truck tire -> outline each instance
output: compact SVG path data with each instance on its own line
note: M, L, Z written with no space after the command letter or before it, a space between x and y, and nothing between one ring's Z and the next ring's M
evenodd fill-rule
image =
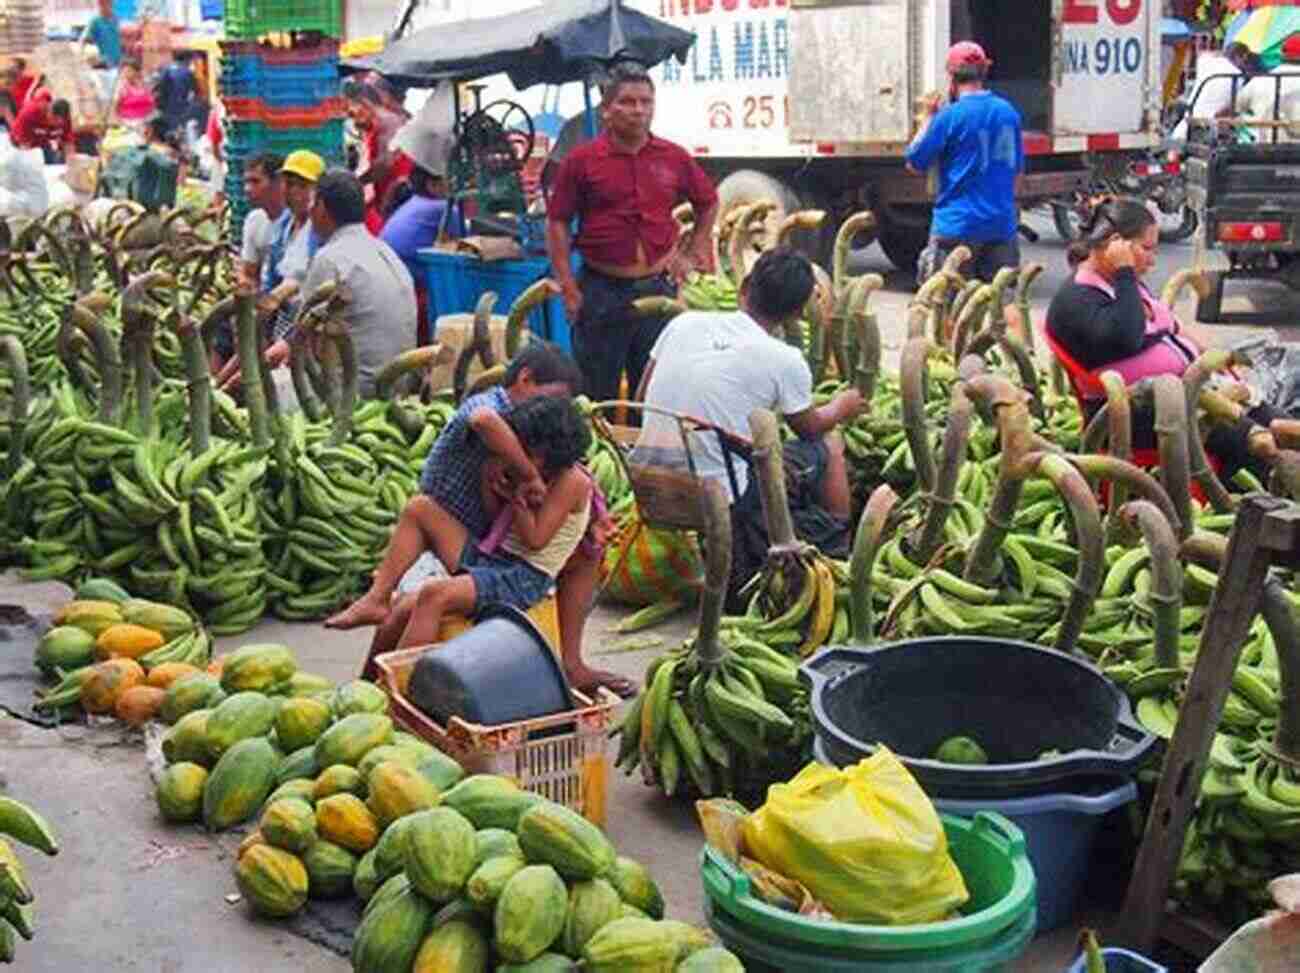
M718 186L719 205L718 220L734 207L766 200L776 203L776 207L767 217L766 224L773 237L786 216L799 208L798 198L783 182L767 174L756 170L739 170L726 176Z
M886 256L895 267L908 274L915 275L919 258L928 243L929 232L927 227L888 223L881 226L877 239Z

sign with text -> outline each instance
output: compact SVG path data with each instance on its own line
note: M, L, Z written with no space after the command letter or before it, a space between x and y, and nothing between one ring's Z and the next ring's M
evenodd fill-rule
M1054 129L1060 133L1138 132L1142 127L1145 83L1148 65L1148 19L1153 0L1065 0L1062 11L1062 82L1057 94Z

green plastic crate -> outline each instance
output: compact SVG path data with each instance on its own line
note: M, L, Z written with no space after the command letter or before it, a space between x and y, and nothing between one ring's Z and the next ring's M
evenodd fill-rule
M269 33L294 32L316 32L334 38L341 38L341 5L339 0L226 0L224 19L224 35L230 39L254 39Z

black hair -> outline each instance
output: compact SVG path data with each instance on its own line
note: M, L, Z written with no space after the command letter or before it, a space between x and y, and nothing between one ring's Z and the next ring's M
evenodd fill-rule
M967 64L959 67L951 73L954 82L961 83L983 82L988 78L989 68L988 64Z
M747 292L747 308L766 323L778 322L800 312L813 292L815 280L811 264L806 257L791 248L779 247L765 252L757 261L744 281Z
M1243 42L1237 41L1227 46L1222 54L1246 74L1253 74L1264 73L1265 67L1259 54Z
M362 222L365 216L365 203L364 192L360 183L352 173L340 167L330 167L320 177L316 184L315 190L316 196L332 219L339 227Z
M543 476L553 476L578 462L585 456L591 445L591 431L588 423L571 399L553 396L535 396L511 407L504 415L505 420L526 450L536 454L541 461Z
M160 113L155 112L146 119L144 127L146 138L152 137L158 140L170 143L169 138L169 128L165 116Z
M416 163L412 168L408 179L412 193L427 197L434 198L438 187L438 183L444 180L444 177L436 175Z
M67 99L56 99L51 106L51 113L65 119L70 119L71 113L70 108L70 104Z
M502 383L507 389L513 385L524 368L528 368L534 383L539 385L563 383L569 387L571 394L580 394L582 387L582 374L576 362L556 344L538 340L530 340L514 357L508 365Z
M1111 237L1117 235L1126 240L1136 240L1157 222L1155 217L1143 202L1131 197L1115 197L1094 208L1090 218L1081 228L1080 238L1072 242L1067 249L1067 258L1071 266L1076 266L1087 260L1093 250L1103 247Z
M254 156L246 163L245 170L256 168L261 170L270 181L281 179L281 170L284 163L284 156L274 152L263 152Z
M630 61L616 62L610 69L605 82L601 85L602 101L608 103L614 100L623 86L627 84L648 84L653 91L655 87L653 79L641 63Z

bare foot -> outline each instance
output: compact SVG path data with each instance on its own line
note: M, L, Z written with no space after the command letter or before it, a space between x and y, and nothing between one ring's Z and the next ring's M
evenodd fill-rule
M572 688L591 697L599 687L604 686L625 700L635 695L639 689L633 680L611 671L596 670L583 666L582 668L566 673Z
M381 624L388 617L390 605L387 599L379 599L366 595L342 611L331 616L325 620L324 627L344 630Z

